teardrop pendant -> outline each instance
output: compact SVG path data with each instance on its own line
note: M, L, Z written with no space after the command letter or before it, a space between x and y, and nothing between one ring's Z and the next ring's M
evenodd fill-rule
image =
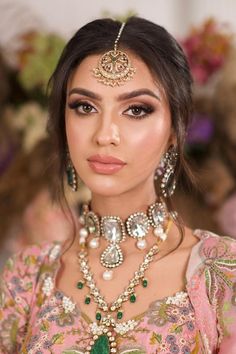
M114 268L118 266L123 263L123 254L121 248L116 244L111 244L105 249L101 256L101 263L104 267L109 268Z
M110 352L110 345L108 336L106 334L102 334L96 339L91 349L90 354L109 354Z

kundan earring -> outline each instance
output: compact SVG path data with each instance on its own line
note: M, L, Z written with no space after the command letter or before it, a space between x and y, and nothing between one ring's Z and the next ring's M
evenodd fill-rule
M66 171L67 178L67 182L68 184L72 189L73 191L77 191L78 189L78 183L77 174L75 169L73 165L68 151L67 154Z
M171 146L162 158L154 176L154 180L161 178L160 185L161 190L162 194L165 198L170 197L174 192L176 187L176 183L174 175L178 154L175 147Z

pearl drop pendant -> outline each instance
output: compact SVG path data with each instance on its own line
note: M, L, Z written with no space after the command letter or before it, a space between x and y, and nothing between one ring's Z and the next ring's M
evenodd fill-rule
M155 228L154 229L154 234L157 238L158 237L163 241L165 241L167 237L167 235L164 231L162 227L157 227Z
M79 222L81 225L85 225L85 220L83 215L82 214L79 218Z
M105 272L104 270L102 277L103 275L103 279L107 281L112 280L113 276L113 271L111 270L106 270Z
M160 226L156 226L153 231L154 235L158 237L163 233L163 228Z
M147 243L145 239L139 239L136 243L137 248L141 250L146 249L147 245Z
M86 228L81 228L79 232L80 237L85 238L83 239L87 238L88 234L88 232Z
M165 241L167 238L167 234L164 232L159 236L162 241Z
M93 249L95 249L99 247L99 239L98 238L94 238L90 240L89 243L89 247Z

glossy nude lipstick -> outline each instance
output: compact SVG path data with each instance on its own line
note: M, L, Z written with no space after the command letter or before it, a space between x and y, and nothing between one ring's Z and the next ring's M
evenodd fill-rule
M125 162L119 159L112 156L100 155L93 155L88 158L88 161L89 165L94 172L101 174L107 174L105 175L113 174L121 170L126 164Z

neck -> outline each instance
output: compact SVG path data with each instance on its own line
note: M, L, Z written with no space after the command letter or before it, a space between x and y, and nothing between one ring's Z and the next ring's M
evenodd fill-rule
M116 196L103 196L92 193L91 203L91 207L93 211L101 216L108 215L114 215L118 216L123 219L125 219L131 214L135 212L142 211L146 211L149 205L155 202L157 198L155 192L154 187L149 190L142 191L141 188L137 192L137 188L133 191L129 191L129 193L120 194Z

